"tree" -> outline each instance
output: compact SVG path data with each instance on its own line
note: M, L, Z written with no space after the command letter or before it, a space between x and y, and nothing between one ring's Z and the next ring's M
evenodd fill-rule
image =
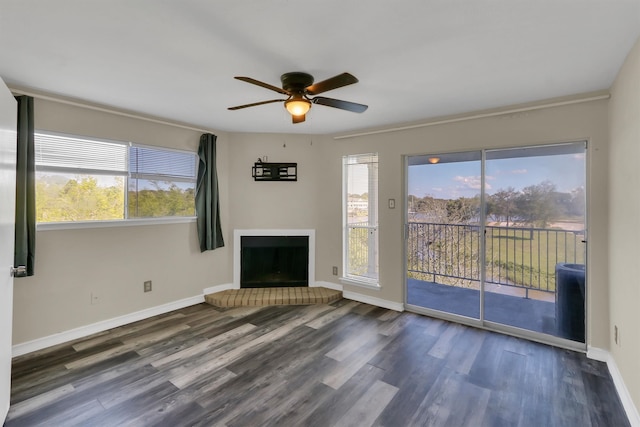
M555 202L556 186L550 180L545 180L539 184L525 187L516 199L516 203L518 216L524 223L530 224L542 228L546 228L551 219L558 215L558 207Z
M509 187L506 189L502 189L488 197L488 207L487 214L493 216L498 222L505 221L508 228L513 217L516 213L518 192L513 187Z
M467 223L478 216L479 208L478 200L474 198L467 198L461 197L457 199L447 201L446 206L446 210L448 223L457 224L462 224Z

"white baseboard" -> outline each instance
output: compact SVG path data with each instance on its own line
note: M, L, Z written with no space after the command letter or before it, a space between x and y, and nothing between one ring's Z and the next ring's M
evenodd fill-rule
M599 361L606 362L609 371L629 421L632 427L640 427L640 414L633 401L625 384L621 374L614 359L608 351L597 348L589 347L587 353L587 357Z
M369 296L349 291L343 291L343 297L348 299L388 309L401 312L404 311L404 304L390 301L379 298Z
M608 351L599 348L588 346L587 350L587 354L586 354L589 359L600 361L606 363L610 357L610 355Z
M207 288L203 290L203 295L206 295L226 290L233 289L235 288L234 284L230 283L226 283L228 284L224 284L211 287Z
M337 284L332 282L321 281L317 281L311 284L308 286L313 287L323 287L339 291L343 291L343 287L341 284Z
M12 357L20 356L32 352L87 336L110 329L182 308L204 302L204 295L198 295L196 296L187 298L121 316L91 324L19 344L13 345L12 350Z

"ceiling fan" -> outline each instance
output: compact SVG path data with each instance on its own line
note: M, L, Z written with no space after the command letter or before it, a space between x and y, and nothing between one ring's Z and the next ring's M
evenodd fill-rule
M275 99L227 108L231 111L270 103L283 102L286 109L292 116L293 123L300 123L305 121L306 115L313 103L358 113L364 112L369 106L352 102L318 96L313 96L341 87L357 83L359 79L348 73L343 73L314 84L314 78L310 74L302 72L292 72L281 75L282 88L277 87L248 77L235 76L235 79L260 86L288 96L288 99Z

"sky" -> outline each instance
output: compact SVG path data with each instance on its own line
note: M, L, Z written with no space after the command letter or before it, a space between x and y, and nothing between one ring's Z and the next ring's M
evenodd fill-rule
M584 187L585 177L585 153L548 156L526 157L487 160L486 167L486 189L488 194L493 194L500 190L512 187L519 191L528 186L539 184L546 180L553 182L559 192L570 192L579 187ZM409 166L408 181L408 194L419 197L430 196L435 198L454 199L461 197L472 197L479 194L481 185L480 179L481 171L480 161L445 163Z

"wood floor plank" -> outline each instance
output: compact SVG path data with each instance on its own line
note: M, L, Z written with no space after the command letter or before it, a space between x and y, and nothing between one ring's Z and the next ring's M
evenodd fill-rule
M488 334L486 331L472 328L465 328L459 338L454 344L445 358L448 367L462 374L469 374L470 370L480 353L484 341Z
M257 307L220 309L202 303L14 359L11 405L5 426L166 426L327 426L340 425L411 426L415 425L442 426L629 426L606 364L587 359L586 355L410 313L400 313L344 299L326 305Z
M329 312L324 315L313 320L308 322L307 326L315 329L319 329L334 321L338 319L349 312L356 307L360 305L360 303L352 301L336 309Z
M518 392L513 392L518 389L518 385L523 383L524 379L526 364L526 357L510 351L505 350L500 355L499 370L500 374L495 384L496 388L490 391L489 408L484 419L483 425L490 426L502 425L513 426L518 424L523 404L523 400L528 397L524 391Z
M388 404L398 392L398 388L378 380L367 390L364 393L346 413L338 420L337 424L346 427L364 427L371 426Z
M355 352L359 351L366 343L376 339L378 332L378 327L374 324L368 327L359 323L357 323L347 330L342 332L342 341L330 351L326 353L326 356L338 361L342 361Z
M462 375L444 366L434 384L416 410L408 425L450 426L459 425L480 426L486 409L491 391L478 386L468 381L466 375Z
M252 324L244 324L227 332L205 340L193 345L175 352L161 359L152 362L152 365L159 368L169 363L194 356L207 351L212 348L230 340L234 340L256 328L256 326Z
M338 420L343 417L358 400L374 383L382 378L384 371L372 365L366 364L338 390L333 393L312 412L306 418L301 425L312 427L322 427L330 425L337 425Z
M69 406L52 415L45 420L32 425L32 427L39 427L64 426L89 425L88 420L92 417L103 412L104 408L96 398L73 406Z
M434 345L430 350L428 354L433 357L440 358L445 358L450 351L458 337L466 329L460 324L450 323L443 333L441 333L437 341Z
M59 399L63 396L74 392L74 387L70 384L65 384L60 387L48 391L37 395L33 397L12 405L12 417L17 418L29 412L35 411L42 407L47 405Z
M165 382L160 385L144 393L134 397L92 416L85 421L82 425L94 427L106 427L121 426L137 418L145 415L152 409L156 409L155 404L160 400L167 397L172 396L178 391L170 382Z
M83 340L71 346L75 351L81 351L114 339L119 339L125 336L131 336L138 332L160 324L164 325L165 323L174 319L184 319L185 315L182 313L175 313L175 314L146 322L140 322L133 325L125 326L111 330L106 333L100 333L88 339Z
M40 377L17 381L12 384L12 403L16 403L34 396L62 386L69 383L73 384L76 382L86 381L94 376L106 372L107 378L113 378L122 366L128 372L138 367L136 363L139 359L137 354L133 352L128 352L98 363L94 365L72 371L65 370L55 366L50 369L43 369L40 373Z
M88 366L115 356L126 353L164 339L190 328L187 324L182 324L144 335L122 341L122 345L86 357L66 364L65 367L70 370Z
M333 371L324 376L322 380L323 383L337 390L341 387L370 360L390 342L392 338L377 335L374 340L361 348L359 352L351 354L348 358L339 363Z

